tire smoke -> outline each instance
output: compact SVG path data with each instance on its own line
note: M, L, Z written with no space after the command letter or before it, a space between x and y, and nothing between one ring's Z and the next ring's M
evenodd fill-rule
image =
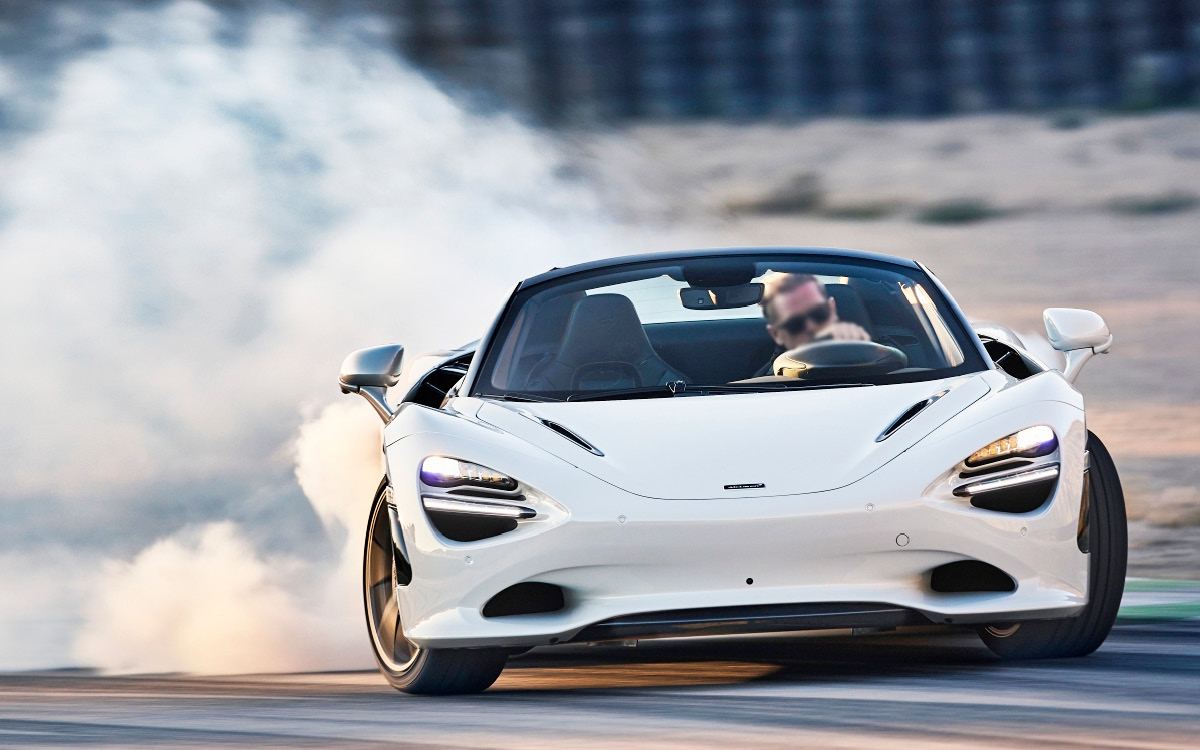
M283 5L220 10L196 1L159 4L26 4L17 45L0 45L0 330L9 367L0 368L0 515L0 669L80 665L123 671L231 672L368 666L370 661L361 621L358 569L365 510L380 476L376 419L364 403L334 400L336 365L350 349L397 340L412 353L476 339L516 279L562 264L633 249L588 187L569 175L555 141L505 114L467 108L405 65L389 46L387 25L368 14L308 15Z
M355 402L328 405L319 416L302 426L295 444L297 478L338 550L334 559L307 559L299 552L265 555L256 550L242 529L228 521L216 522L160 540L137 554L133 561L106 561L89 598L73 652L79 662L114 672L163 672L222 673L364 668L373 664L363 633L359 592L363 523L383 470L379 444L379 420L372 411Z

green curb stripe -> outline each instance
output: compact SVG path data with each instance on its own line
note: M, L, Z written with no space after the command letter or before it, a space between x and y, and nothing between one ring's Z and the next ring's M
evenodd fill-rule
M1200 595L1200 581L1153 579L1130 578L1126 580L1125 592L1142 592L1171 591L1193 589L1197 591L1198 598Z
M1136 578L1126 579L1124 591L1126 603L1120 607L1118 617L1123 620L1150 619L1179 619L1200 618L1200 581Z
M1121 608L1118 615L1120 619L1177 619L1200 618L1200 601L1150 605L1130 606Z

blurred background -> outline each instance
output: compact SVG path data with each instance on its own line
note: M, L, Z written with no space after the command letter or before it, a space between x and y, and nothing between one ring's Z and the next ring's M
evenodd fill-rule
M1037 333L1043 307L1087 307L1104 315L1117 339L1111 353L1090 363L1081 378L1092 428L1108 443L1122 472L1131 521L1131 576L1200 579L1200 96L1200 1L1178 0L434 0L331 2L36 2L0 2L0 341L0 670L85 666L114 671L232 672L371 667L361 629L356 568L364 510L379 477L376 416L359 401L340 400L333 377L348 350L395 340L413 353L477 339L515 282L551 267L598 257L693 246L780 244L849 246L923 260L945 281L969 316Z
M984 111L1095 107L1127 112L1194 103L1200 79L1196 50L1200 13L1193 2L1164 0L598 0L403 0L379 5L394 17L396 43L409 59L451 81L490 92L498 101L523 108L552 123L700 117L748 120L771 117L927 115Z

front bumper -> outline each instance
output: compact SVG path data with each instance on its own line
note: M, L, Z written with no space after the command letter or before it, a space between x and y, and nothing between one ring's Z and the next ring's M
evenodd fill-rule
M1080 409L1059 402L1040 402L919 444L869 476L840 489L800 495L708 500L657 500L630 494L546 454L512 451L495 444L431 432L407 437L388 446L389 471L414 572L413 582L398 591L405 636L421 647L528 646L584 640L712 632L701 620L654 632L663 612L722 610L723 632L803 629L805 620L756 620L746 614L784 605L787 614L849 616L806 621L815 628L934 623L979 623L1068 616L1087 603L1087 559L1075 543L1081 494L1085 432ZM415 468L424 456L437 453L468 456L538 487L542 514L501 537L459 544L438 536L421 509ZM1046 506L1028 515L982 511L944 491L947 468L980 445L1033 423L1051 424L1059 437L1062 469L1057 489ZM930 589L930 572L939 565L964 559L979 560L1001 569L1017 582L1013 592L939 593ZM553 613L486 618L480 612L488 600L503 589L526 580L555 584L565 591L565 608ZM638 625L642 630L604 629L611 623Z

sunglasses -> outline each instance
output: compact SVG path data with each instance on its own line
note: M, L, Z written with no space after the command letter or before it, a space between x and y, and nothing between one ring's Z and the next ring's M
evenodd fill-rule
M810 322L816 327L828 322L831 316L831 305L826 301L815 306L803 313L796 314L779 324L780 328L792 335L797 335L807 330Z

